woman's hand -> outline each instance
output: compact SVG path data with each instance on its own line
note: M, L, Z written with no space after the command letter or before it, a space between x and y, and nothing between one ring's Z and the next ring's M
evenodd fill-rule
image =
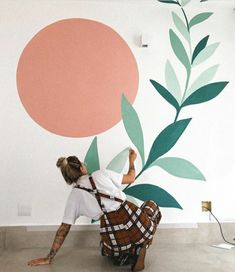
M43 265L47 265L51 263L51 260L47 257L43 258L40 258L29 261L28 264L30 266L36 266Z
M130 149L129 152L129 159L132 163L133 162L136 160L137 154L133 149Z

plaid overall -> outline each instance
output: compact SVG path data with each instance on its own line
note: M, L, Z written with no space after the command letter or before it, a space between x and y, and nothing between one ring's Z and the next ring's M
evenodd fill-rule
M89 179L92 187L92 189L76 186L76 187L87 191L94 194L98 202L103 213L100 219L100 229L101 241L102 255L107 256L119 256L127 254L131 254L133 247L147 242L151 243L157 227L161 219L161 213L157 204L151 200L146 201L139 207L128 201L124 201L116 197L104 194L98 191L94 181L90 175ZM102 197L117 201L121 203L119 209L111 212L106 211L101 201Z

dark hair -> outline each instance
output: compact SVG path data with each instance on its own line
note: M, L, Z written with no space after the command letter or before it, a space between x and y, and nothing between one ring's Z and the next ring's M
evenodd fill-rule
M72 185L70 184L76 183L80 176L82 176L82 174L80 168L82 165L82 164L79 159L75 156L70 156L66 158L64 157L62 157L57 160L56 166L59 168L60 168L62 174L67 184Z

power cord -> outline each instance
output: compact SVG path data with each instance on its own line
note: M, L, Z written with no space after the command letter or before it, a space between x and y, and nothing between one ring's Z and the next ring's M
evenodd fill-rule
M221 234L222 237L225 242L232 245L235 245L235 243L230 242L225 239L222 228L221 224L214 214L211 212L211 210L204 206L202 206L203 208L210 212L210 213L214 218L217 222L219 226ZM235 238L232 239L235 240Z

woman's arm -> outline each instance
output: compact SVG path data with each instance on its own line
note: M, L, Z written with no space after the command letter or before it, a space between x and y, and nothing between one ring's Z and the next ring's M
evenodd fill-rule
M58 252L62 245L71 227L71 225L63 223L62 223L58 230L57 230L52 247L47 257L36 259L32 260L28 262L28 265L33 266L43 265L50 264L55 256L57 252Z
M129 152L129 169L127 174L123 175L122 185L123 184L130 184L134 182L135 180L135 174L136 176L134 162L137 156L136 152L132 149L130 149Z

